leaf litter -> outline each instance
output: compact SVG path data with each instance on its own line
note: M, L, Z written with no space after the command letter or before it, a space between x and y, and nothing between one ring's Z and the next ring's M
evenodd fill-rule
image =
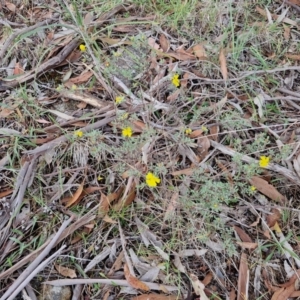
M7 2L2 3L6 19L1 21L0 64L1 129L0 164L0 197L1 299L13 299L34 276L52 285L74 285L86 298L117 299L122 295L127 299L242 299L286 299L299 296L298 272L300 267L299 234L299 131L298 110L299 52L297 46L299 1L293 0L250 8L242 4L231 3L236 9L229 13L218 0L215 4L217 19L208 15L212 10L209 3L198 3L178 31L136 2L104 8L97 14L92 6L82 4L80 18L65 18L66 6L72 15L78 8L67 1L65 8L54 3L52 8ZM150 171L160 181L155 188L146 185L146 176ZM242 12L250 9L252 13L244 22L239 22ZM129 126L133 135L125 139L120 132ZM263 155L271 161L263 167L258 164ZM177 13L171 8L164 13L165 19ZM26 263L32 272L26 280L24 274ZM230 34L225 29L231 17L233 21ZM121 104L115 104L115 98L120 95L125 97ZM21 16L31 16L30 27ZM66 218L71 218L66 228L60 228ZM93 282L105 287L99 292ZM89 285L89 289L80 289L80 284ZM201 15L192 22L190 18ZM175 74L177 84L172 83Z

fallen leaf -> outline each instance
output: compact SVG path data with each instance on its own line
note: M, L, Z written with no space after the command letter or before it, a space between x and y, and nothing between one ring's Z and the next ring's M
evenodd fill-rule
M247 249L251 249L252 250L257 248L258 244L259 243L247 242L236 242L237 244L243 248Z
M183 61L191 60L195 60L196 57L193 55L186 52L185 53L181 52L169 52L166 54L178 60Z
M284 24L283 23L284 33L285 34L283 34L286 41L289 41L290 37L290 33L291 29L290 27Z
M209 138L215 141L218 141L219 127L218 125L214 125L209 128L209 131L210 135L209 133L208 137Z
M124 274L127 281L132 287L138 289L146 291L148 291L150 290L148 286L137 278L130 273L129 269L127 264L125 262L124 267Z
M0 118L5 118L12 114L14 111L14 110L6 108L2 108L2 110L0 112Z
M155 39L151 37L149 38L148 39L148 45L152 48L156 50L160 49L160 46L157 44Z
M204 285L201 281L199 281L196 275L192 274L190 274L190 278L192 283L193 288L196 294L197 295L201 297L201 300L209 300L209 299L206 295L204 291L205 286Z
M197 168L186 168L188 169L184 169L172 172L171 175L174 176L187 175L189 176L193 174L196 169Z
M287 54L284 56L292 60L300 60L300 54Z
M98 209L98 213L101 215L107 215L105 214L109 211L110 203L115 199L109 199L109 197L108 197L103 193L101 193L100 204Z
M0 198L2 198L7 196L13 193L13 189L9 189L11 190L8 190L0 192Z
M263 94L260 94L258 95L257 96L253 98L253 102L257 105L258 109L258 114L261 119L263 116L263 106L265 102L265 99Z
M41 124L49 124L50 123L51 125L51 122L44 119L35 119L35 121Z
M191 138L197 138L203 135L203 130L202 129L198 129L193 131L192 132L189 136Z
M5 2L6 7L12 12L14 13L16 10L16 5L12 3L8 2Z
M221 71L222 75L224 80L227 80L228 78L228 73L226 59L225 55L224 50L222 47L219 54L219 59Z
M171 295L169 296L168 296L156 294L152 293L154 294L147 294L138 296L131 299L132 300L175 300L180 299L176 296Z
M200 162L205 159L208 154L210 146L210 141L207 136L202 136L204 137L200 137L197 141L198 146L197 149L197 154L199 158L199 162Z
M118 222L114 220L110 217L107 215L105 215L103 219L103 221L111 224L117 224Z
M259 177L255 176L253 176L250 180L250 184L254 186L260 192L271 199L275 201L283 203L285 201L285 197L281 194L279 193L275 187L270 184L265 180Z
M251 238L244 230L237 226L233 226L234 230L235 230L242 241L243 242L251 243L253 242Z
M249 272L247 259L247 255L244 253L242 253L241 256L239 269L238 288L238 293L237 300L242 300L249 299L248 296L249 276Z
M193 51L196 56L197 57L201 59L202 58L207 57L204 47L202 44L198 44L193 47Z
M160 34L159 40L161 47L164 52L167 52L169 50L170 46L170 44L168 40L164 34Z
M24 73L24 71L22 67L18 61L15 65L13 75L19 75Z
M65 277L73 278L77 278L76 272L72 269L58 265L59 264L54 264L55 268L59 274Z
M281 217L281 212L276 208L274 208L270 211L273 213L269 215L269 213L266 217L267 224L270 228L274 226L276 223L277 222L278 222Z
M79 76L72 78L68 80L68 83L75 84L81 84L85 83L93 76L93 72L91 71L86 71L88 72L84 72L79 75Z
M213 273L211 272L209 272L202 281L202 282L204 285L205 286L206 286L211 283L211 282L213 278Z
M66 207L69 207L75 204L76 204L77 201L80 197L83 191L84 181L80 184L80 185L77 190L74 194L68 201L66 205Z
M130 188L130 189L124 199L124 196L113 206L114 210L119 211L123 208L128 206L132 203L136 196L136 184L133 182Z

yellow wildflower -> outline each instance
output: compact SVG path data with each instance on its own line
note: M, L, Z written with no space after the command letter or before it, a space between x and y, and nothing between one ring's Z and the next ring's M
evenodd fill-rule
M269 167L268 166L270 161L270 158L266 156L261 156L259 162L259 166L263 168Z
M77 88L77 87L74 83L71 87L72 90L76 90Z
M178 75L177 73L173 75L172 80L172 84L176 86L177 87L181 86L180 85L179 74Z
M201 129L204 133L208 132L208 128L206 126L202 125Z
M75 137L81 138L82 137L84 133L80 130L74 132Z
M132 131L131 127L125 127L124 129L123 127L122 133L123 137L131 137L132 135Z
M79 51L85 52L86 50L86 46L84 44L80 44L79 49L81 50Z
M185 131L186 136L187 135L190 135L192 133L192 129L191 128L187 128Z
M146 184L150 187L156 187L158 183L159 184L160 183L160 179L153 174L152 172L148 172L146 175Z
M97 180L100 181L103 179L105 179L100 175L98 175Z
M121 104L119 103L123 102L124 98L123 96L117 96L115 99L116 104Z
M251 186L250 189L252 192L256 191L256 187L255 186Z

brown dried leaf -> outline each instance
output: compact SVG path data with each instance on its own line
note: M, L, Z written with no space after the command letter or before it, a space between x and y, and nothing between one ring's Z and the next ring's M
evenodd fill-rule
M134 120L136 121L132 121L132 128L135 133L141 133L145 130L146 126L145 123L139 120Z
M170 44L168 40L164 34L161 34L159 38L159 40L161 47L164 52L167 52L169 50L170 46Z
M258 244L259 243L245 242L236 242L237 244L243 248L252 250L257 248Z
M202 282L204 285L205 286L206 286L211 283L211 282L213 278L213 273L211 272L209 272L202 281Z
M219 54L219 59L221 71L222 75L224 80L227 80L228 78L228 73L226 59L225 55L224 50L222 47Z
M122 197L118 203L117 203L113 206L114 210L119 211L123 208L130 205L132 203L136 196L136 184L133 182L128 193L125 198Z
M152 293L153 294L147 294L138 296L131 299L132 300L175 300L180 299L176 296L170 295L168 296L156 294Z
M5 2L6 7L12 12L15 13L16 9L16 5L12 3L8 2Z
M285 34L283 34L286 41L289 41L290 37L290 33L291 29L290 27L284 24L283 23L284 33Z
M155 39L151 37L149 38L148 39L148 45L152 48L156 50L160 49L160 46L157 44Z
M241 255L239 271L238 286L238 293L237 300L243 300L248 299L248 291L249 277L249 273L247 259L247 255L244 253L241 254Z
M196 138L202 136L203 132L203 130L201 129L196 129L198 130L194 130L189 136L191 138Z
M8 190L0 192L0 198L2 198L7 196L13 193L13 189L9 189L11 190Z
M281 194L279 193L275 187L270 184L265 180L257 176L253 176L250 181L251 185L252 185L260 192L271 199L275 201L283 203L285 201L285 197Z
M244 230L237 226L233 226L234 229L237 233L240 238L243 242L252 243L253 243L252 239L251 238Z
M286 57L292 60L300 60L300 54L285 54L285 58Z
M77 203L77 202L81 195L83 191L84 181L80 184L80 185L75 193L69 200L66 205L66 207L69 207Z
M6 108L2 108L2 110L0 112L0 118L5 118L12 114L14 111L14 110Z
M129 269L127 264L125 262L124 267L124 271L125 277L127 281L133 288L142 290L147 291L149 291L150 290L148 286L137 278L130 273Z
M110 199L109 198L109 197L102 193L101 192L100 204L98 209L98 213L101 215L104 215L109 211L110 203L114 200Z
M215 141L219 141L218 140L219 126L218 125L214 125L210 127L210 131L209 132L210 134L208 136L209 138Z
M24 71L22 67L18 61L15 65L13 73L13 75L19 75L24 73Z
M278 222L281 217L281 213L278 209L274 208L270 211L273 213L269 215L268 214L266 218L267 224L270 228L274 226L276 223L277 222Z
M210 141L207 136L202 136L204 137L199 138L197 142L198 145L197 152L199 158L199 162L203 160L208 154L208 151L210 147Z
M179 88L178 91L177 89L174 93L170 94L167 98L167 100L170 104L170 102L175 102L173 101L177 100L178 96L180 95L181 91ZM181 85L182 87L182 84Z
M200 58L204 58L207 57L204 47L202 44L198 44L193 47L193 51L196 56L196 57Z
M183 61L191 60L195 60L196 57L193 55L186 52L169 52L166 54L178 60Z
M55 268L59 274L65 277L73 278L77 278L77 276L75 270L65 267L58 265L59 264L54 264Z
M79 75L79 76L72 78L67 81L67 83L76 84L81 84L85 83L93 76L93 72L91 71L86 71L88 72L84 72Z

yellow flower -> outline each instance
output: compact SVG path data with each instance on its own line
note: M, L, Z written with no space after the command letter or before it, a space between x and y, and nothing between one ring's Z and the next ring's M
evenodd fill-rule
M269 167L268 166L270 161L270 158L266 156L261 156L259 162L259 166L263 168Z
M71 87L72 90L76 90L77 88L77 87L74 83Z
M124 97L122 96L117 96L115 99L116 104L120 104L124 99Z
M191 128L187 128L185 131L186 136L187 135L190 135L192 133L192 129Z
M159 184L160 183L160 179L153 174L154 173L148 172L146 175L146 182L149 187L156 187L158 183Z
M123 127L122 133L123 137L131 137L132 135L132 131L131 127L125 127L124 129Z
M250 189L252 192L256 191L256 187L255 186L251 186Z
M177 87L181 86L180 85L179 74L174 74L172 78L172 84L176 86Z
M80 44L79 49L81 50L79 51L85 52L86 50L86 46L84 44Z
M77 137L81 138L82 137L84 133L80 130L74 132L75 137Z
M202 125L201 130L206 133L207 131L208 133L208 128L206 126Z
M97 180L100 181L103 179L105 179L100 175L98 175Z

